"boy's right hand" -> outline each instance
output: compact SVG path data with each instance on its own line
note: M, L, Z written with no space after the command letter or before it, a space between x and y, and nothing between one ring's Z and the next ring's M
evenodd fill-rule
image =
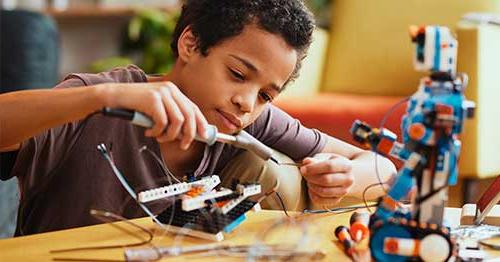
M158 142L170 142L181 136L180 147L185 150L190 146L196 134L205 137L208 123L198 106L182 93L178 87L171 82L153 82L151 83L111 83L101 84L97 86L98 93L102 100L105 106L115 108L124 108L133 110L144 113L154 121L154 126L150 129L146 130L145 136L152 137L156 137Z

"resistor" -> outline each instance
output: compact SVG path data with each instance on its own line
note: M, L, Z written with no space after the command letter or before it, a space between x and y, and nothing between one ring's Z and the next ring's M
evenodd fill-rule
M350 231L352 239L356 242L359 242L369 236L369 226L370 214L367 212L354 212L351 217L350 220Z
M348 227L342 226L338 226L335 230L335 235L339 240L342 244L344 248L344 251L348 256L353 257L354 247L355 247L355 243L351 238Z

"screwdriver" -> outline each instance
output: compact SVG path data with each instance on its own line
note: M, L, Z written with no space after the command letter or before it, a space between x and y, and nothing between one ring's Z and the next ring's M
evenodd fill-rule
M352 239L356 242L358 242L368 237L369 235L369 230L368 226L370 218L370 214L367 212L354 212L351 217L350 220L350 231Z
M357 257L354 252L355 243L351 238L349 230L347 227L340 225L335 230L335 235L340 242L341 242L344 248L344 252L350 257L351 257L355 260L357 260Z
M280 164L277 159L273 157L273 150L243 130L236 135L230 135L218 132L217 127L213 125L208 125L207 133L207 137L206 139L198 135L196 135L194 139L198 141L203 142L211 146L217 142L229 144L252 152L264 160L271 160L278 164ZM152 119L142 113L132 110L104 107L102 110L102 114L106 116L122 118L123 119L128 120L135 125L147 128L153 127L154 123Z

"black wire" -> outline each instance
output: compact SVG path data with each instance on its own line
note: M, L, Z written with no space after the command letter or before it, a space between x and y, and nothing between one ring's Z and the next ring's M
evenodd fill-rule
M277 197L278 197L280 204L281 205L284 212L287 217L290 217L290 215L288 214L286 206L281 196L278 191L275 191Z
M375 183L373 184L372 184L366 187L363 191L362 195L363 201L367 210L371 213L372 212L367 203L366 194L369 189L374 187L378 185L382 186L382 187L386 184L388 183Z

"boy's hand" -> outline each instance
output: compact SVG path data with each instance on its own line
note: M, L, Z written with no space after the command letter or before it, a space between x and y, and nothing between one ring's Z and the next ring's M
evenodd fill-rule
M207 121L198 107L188 98L182 93L176 85L171 82L153 82L151 83L129 83L131 84L115 83L105 84L101 85L101 96L104 96L104 102L106 106L136 110L145 114L151 118L154 122L153 128L146 130L145 135L149 137L156 137L158 142L169 142L181 137L180 147L185 150L189 147L197 133L204 138L208 125Z
M314 156L314 158L305 158L302 163L300 170L307 183L309 196L314 204L327 205L332 205L338 203L349 191L354 181L354 177L351 173L352 165L351 160L339 155L322 153Z

